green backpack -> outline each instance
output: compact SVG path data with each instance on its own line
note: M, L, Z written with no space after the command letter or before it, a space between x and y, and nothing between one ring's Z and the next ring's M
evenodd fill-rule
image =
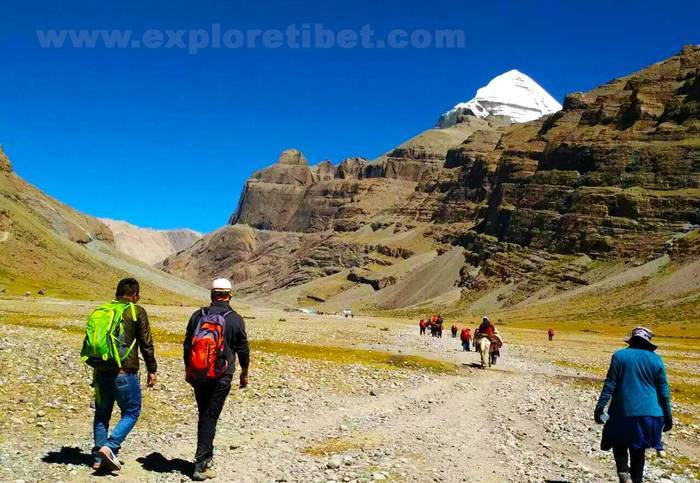
M136 339L127 347L124 336L123 313L130 307L133 321L137 320L135 307L133 303L114 301L100 306L91 313L87 320L86 333L81 353L81 361L86 363L95 369L108 370L121 368L123 362L128 356L135 345Z

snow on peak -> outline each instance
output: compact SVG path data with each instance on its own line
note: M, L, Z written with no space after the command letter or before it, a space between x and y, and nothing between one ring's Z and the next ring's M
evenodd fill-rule
M517 123L530 121L562 109L562 107L556 100L531 78L517 70L513 69L494 78L485 86L478 89L475 97L469 101L460 103L442 115L438 122L438 127L443 128L449 127L457 123L459 115L470 114L482 118L492 115L504 116Z

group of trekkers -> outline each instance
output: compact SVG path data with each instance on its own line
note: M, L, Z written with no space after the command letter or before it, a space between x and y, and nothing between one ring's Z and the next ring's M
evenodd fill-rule
M419 335L425 335L429 331L432 337L442 338L442 334L444 329L444 321L441 315L436 314L432 316L425 319L421 319L419 323Z
M655 449L659 457L665 456L661 433L672 430L673 424L669 385L663 360L656 353L657 346L652 342L653 334L647 327L636 327L625 340L629 346L614 353L607 374L594 414L595 423L604 424L600 448L606 452L612 449L618 477L620 483L639 483L643 481L646 449ZM502 344L502 340L494 324L485 316L473 335L468 327L464 327L459 334L464 352L470 350L470 343L474 341L474 349L478 350L478 338L487 337L491 343L490 362L493 366ZM421 320L419 324L421 335L425 334L425 328L438 319L442 326L442 316L432 316L428 322ZM452 323L451 330L452 337L456 338L459 327ZM555 333L550 327L547 332L549 341L553 340Z
M146 387L153 387L157 381L157 364L152 333L146 311L139 305L140 289L138 281L128 277L117 284L115 300L94 310L89 317L81 356L82 360L93 368L93 384L95 395L93 430L94 434L93 469L97 471L112 472L120 470L121 466L117 455L126 437L134 427L141 413L142 396L139 375L139 349L145 363L147 372ZM210 305L193 313L184 332L183 357L185 368L185 380L192 386L198 411L197 440L192 480L200 481L217 477L213 468L214 440L217 424L232 384L236 356L240 365L239 388L245 388L248 384L249 348L244 321L231 307L232 285L227 279L217 279L212 284ZM121 419L108 431L115 402L121 411Z
M458 334L460 339L463 351L471 351L472 340L473 342L475 351L477 351L477 338L486 337L490 340L489 357L489 361L491 365L495 364L497 359L500 355L500 349L504 343L498 331L488 317L484 316L480 325L474 331L473 337L470 327L463 327L461 331L456 323L453 323L450 328L452 338L457 338ZM419 320L419 335L425 335L429 330L433 337L442 337L444 322L443 316L436 314L430 317Z
M89 315L81 358L93 368L93 383L95 398L93 425L94 445L92 451L93 469L111 472L120 470L119 450L140 416L142 400L139 372L139 350L145 363L147 372L146 385L152 388L157 382L157 365L152 334L146 311L137 304L140 298L140 288L137 280L128 277L117 284L115 301L99 307ZM620 483L640 483L643 479L646 449L653 448L663 456L662 432L670 431L673 426L669 386L663 361L656 353L657 346L652 341L653 333L645 327L636 327L625 340L629 347L614 352L594 414L594 421L603 425L601 450L612 450ZM192 479L199 481L217 477L213 468L214 440L217 424L232 384L236 357L240 366L239 388L248 386L249 348L244 321L231 307L232 285L227 279L217 279L211 284L211 304L194 312L188 321L183 340L183 357L185 368L185 380L192 386L198 411L197 440ZM487 337L496 355L503 343L495 326L485 315L472 337L469 327L464 327L460 334L463 350L469 351L473 339L475 350L479 339ZM441 337L444 320L439 314L420 321L420 334L424 336L429 326L433 337ZM110 430L110 421L115 403L121 411L121 419ZM451 327L452 338L456 338L459 328L454 323ZM550 341L554 334L549 330Z

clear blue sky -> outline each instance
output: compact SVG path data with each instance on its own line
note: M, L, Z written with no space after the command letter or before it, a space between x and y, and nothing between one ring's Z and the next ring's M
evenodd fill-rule
M299 147L313 163L329 158L335 163L350 155L373 158L433 124L441 112L472 95L493 76L515 67L531 76L560 101L568 91L589 89L678 52L683 44L700 42L699 1L475 2L455 0L291 1L61 1L4 0L0 17L0 140L20 175L60 200L90 214L128 220L138 225L162 228L186 226L207 232L223 225L235 207L245 180L254 170L273 163L284 148ZM225 29L285 29L289 24L322 23L329 29L358 29L368 23L379 38L393 29L465 29L466 45L461 49L302 49L280 48L204 49L192 56L184 49L39 48L36 29L130 29L139 34L149 29L207 29L215 22Z

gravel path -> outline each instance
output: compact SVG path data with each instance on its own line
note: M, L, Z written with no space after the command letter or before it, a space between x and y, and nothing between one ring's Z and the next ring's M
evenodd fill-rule
M477 353L461 353L456 339L419 337L414 328L378 319L343 320L279 320L281 314L264 312L249 320L250 338L294 342L322 342L414 354L460 364L456 374L437 374L424 369L338 363L320 359L308 359L255 351L249 390L233 390L220 421L216 442L217 481L273 482L382 481L490 482L495 481L568 481L572 482L615 481L611 456L598 450L601 428L591 421L598 388L570 383L578 378L569 369L533 359L526 345L507 344L497 366L487 370L476 369ZM91 428L89 377L75 356L82 340L72 321L28 327L16 321L0 326L0 481L188 481L195 441L195 412L191 389L183 382L179 344L158 343L161 376L156 390L144 390L144 413L120 455L126 465L119 476L96 477L88 468ZM686 448L690 457L684 469L651 458L647 474L650 481L693 481L693 472L697 472L697 428L679 427L688 437L673 441L670 449ZM156 328L173 331L183 323L168 321L185 309L154 309ZM0 303L0 317L8 314Z

